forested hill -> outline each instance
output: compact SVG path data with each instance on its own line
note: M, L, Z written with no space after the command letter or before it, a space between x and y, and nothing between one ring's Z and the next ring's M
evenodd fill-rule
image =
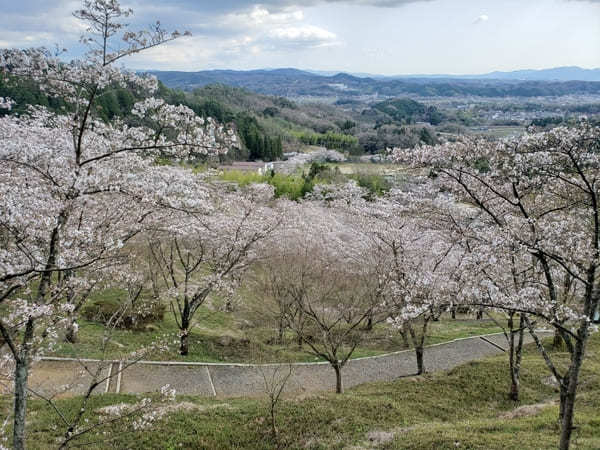
M326 76L293 69L238 71L224 70L193 72L179 72L157 71L150 72L156 76L169 87L190 90L216 83L246 88L254 92L271 95L290 97L354 97L368 95L379 95L389 97L412 95L427 97L479 96L484 97L536 97L570 95L576 94L585 95L600 95L600 82L582 81L556 81L476 79L426 78L409 78L385 79L363 78L341 73L333 76Z
M206 86L191 92L167 88L162 82L156 96L172 104L184 104L203 117L210 116L222 123L233 123L244 146L235 152L231 152L225 157L240 160L275 160L282 157L284 150L291 151L296 150L303 144L326 145L330 148L354 152L360 152L357 138L348 134L348 127L355 127L349 115L341 109L326 105L308 104L299 105L283 97L271 97L253 93L243 89L219 85ZM8 79L0 74L0 97L7 97L16 101L16 106L10 111L0 109L0 114L19 114L25 112L29 105L41 105L56 111L70 110L70 105L61 100L53 99L40 90L35 83L14 79ZM95 115L103 120L111 120L115 117L126 117L134 103L141 99L137 93L121 87L114 86L109 88L98 97Z

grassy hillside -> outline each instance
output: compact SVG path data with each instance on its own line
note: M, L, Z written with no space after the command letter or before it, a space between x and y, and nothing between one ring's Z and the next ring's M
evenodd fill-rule
M359 449L374 448L397 449L551 449L557 446L558 436L556 392L554 388L542 382L548 377L547 369L535 349L528 346L523 362L522 379L522 401L518 405L507 399L508 378L506 356L500 356L464 365L447 372L400 379L394 382L369 384L352 389L341 395L325 393L319 395L287 398L282 402L278 416L279 448L302 449ZM118 423L97 429L77 442L89 449L116 448L175 449L179 448L244 449L267 449L278 448L269 433L267 402L259 399L214 399L179 397L169 412L149 429L135 432L130 425ZM583 370L577 409L573 449L600 449L600 335L592 337ZM30 449L45 449L51 447L56 436L56 417L49 407L39 401L32 401L29 440ZM137 396L110 396L95 397L86 414L93 421L94 411L105 405L136 402ZM57 403L72 415L78 407L77 399L64 399ZM3 411L7 412L11 402L5 396L0 404ZM567 354L556 354L559 358L567 359Z

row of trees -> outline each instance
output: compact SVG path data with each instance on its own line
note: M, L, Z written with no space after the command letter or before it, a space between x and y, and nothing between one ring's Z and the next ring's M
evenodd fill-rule
M30 366L67 329L72 336L75 319L92 292L116 285L151 287L158 301L168 301L180 329L180 354L186 354L195 312L214 292L229 299L251 272L278 306L279 334L290 328L307 348L330 363L336 375L337 392L343 392L342 369L370 328L379 321L389 321L414 342L419 373L424 371L424 345L429 323L457 303L506 312L512 398L518 398L520 355L525 329L532 335L560 386L561 449L569 448L579 375L594 314L599 302L597 283L600 241L598 182L600 130L588 125L527 136L513 143L464 140L414 151L394 150L391 156L398 161L434 170L433 177L410 192L392 191L382 198L372 198L356 185L316 187L310 197L299 203L275 202L270 186L228 191L177 165L155 165L156 158L185 159L196 153L221 154L237 142L235 133L183 106L170 105L151 96L158 86L156 80L117 70L112 66L122 58L179 37L180 33L167 33L158 25L149 31L130 33L122 22L130 13L115 0L87 0L75 16L89 25L89 35L82 40L91 47L85 61L67 64L40 50L7 50L0 52L0 72L34 81L50 96L72 104L71 113L58 115L42 108L0 119L0 188L4 194L0 199L0 307L0 332L8 351L0 362L14 392L13 448L24 449ZM132 86L148 94L131 108L137 126L101 117L96 103L110 88ZM553 325L572 357L566 371L559 370L535 331L536 319ZM81 434L84 405L73 421L67 421L63 447ZM119 51L111 52L109 43L118 36L124 41ZM106 379L97 373L85 398ZM145 265L132 261L141 253Z
M291 133L303 143L308 145L323 146L329 149L335 149L348 151L352 153L358 151L358 139L352 135L337 133L330 131L324 133L302 132L293 132Z
M5 349L1 361L4 382L12 382L14 395L12 448L24 449L31 364L60 336L59 330L72 328L73 320L92 292L115 285L120 286L136 283L138 273L131 264L130 246L145 233L181 227L214 211L215 205L203 179L180 167L155 164L156 158L186 159L191 154L221 154L237 142L235 134L209 118L200 118L187 107L170 105L151 96L159 86L156 79L121 71L113 66L123 58L180 37L180 32L168 33L157 24L150 29L137 32L129 31L124 23L131 10L122 8L117 0L84 0L82 9L73 14L88 27L81 41L90 48L84 60L66 63L43 49L0 51L0 72L18 80L27 80L37 86L47 95L69 105L62 115L43 108L30 108L28 114L4 116L0 121L0 234L0 305L2 312L0 331ZM143 100L132 106L129 116L136 119L135 125L101 116L99 104L114 87L133 89L142 93ZM65 431L62 448L89 429L83 422L86 399L107 377L97 370L75 418L68 418L57 410Z
M238 132L249 152L248 159L254 161L258 160L267 161L271 161L280 160L283 156L283 152L282 141L280 137L272 137L267 135L260 127L255 118L241 113L236 121Z
M421 372L423 368L423 341L429 321L458 304L504 313L507 321L503 326L509 347L510 398L518 399L521 356L525 331L532 336L560 389L561 448L568 448L571 440L576 395L587 342L598 310L598 276L600 224L598 205L598 182L600 129L584 123L574 128L557 128L548 132L527 135L517 141L496 143L485 140L464 140L435 147L421 147L417 151L395 150L391 155L398 161L433 170L433 179L422 185L422 190L408 193L393 192L381 200L365 201L364 194L354 186L339 190L321 187L312 194L328 213L301 212L312 225L319 216L324 232L317 227L306 233L315 247L306 243L289 253L294 258L305 248L312 249L306 273L285 275L285 280L273 295L283 298L277 304L294 307L283 312L289 327L296 331L315 353L330 361L337 374L349 355L339 350L352 351L360 337L360 327L352 318L359 317L363 325L374 320L390 320L413 339ZM536 331L536 323L548 324L556 330L555 342L563 344L571 356L565 368L555 362ZM357 287L333 287L339 279L361 280L359 285L368 286L352 264L353 248L357 248L367 280L377 280L377 286L360 295L359 307L351 298ZM349 271L346 277L336 272L341 264ZM278 286L277 277L271 273L269 286ZM294 278L302 281L302 288L292 288ZM335 298L341 293L349 299L347 304ZM329 254L339 256L333 269ZM303 317L304 322L297 324L296 317ZM315 343L328 346L327 352ZM274 264L277 272L284 264ZM324 278L329 271L335 276ZM322 241L314 236L325 236Z
M530 134L514 142L495 142L465 139L435 147L424 147L412 152L397 150L392 153L397 160L433 169L439 183L469 207L458 221L453 214L450 228L466 251L462 271L466 282L459 294L460 301L506 311L511 319L517 312L520 317L520 329L526 328L532 335L548 367L560 386L561 449L568 449L573 429L573 416L580 372L594 317L599 305L598 272L600 241L599 181L600 157L600 128L584 123L574 128L560 127L544 133ZM570 361L565 370L561 370L546 349L534 330L534 320L542 320L552 326L570 354Z

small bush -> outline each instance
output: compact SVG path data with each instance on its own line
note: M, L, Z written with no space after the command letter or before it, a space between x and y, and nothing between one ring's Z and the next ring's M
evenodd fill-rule
M361 187L368 190L371 196L380 196L391 189L391 184L383 175L375 174L362 173L358 173L350 176L350 178L354 179L358 184Z
M258 183L266 183L272 185L275 190L275 196L280 197L285 196L292 200L297 200L304 197L307 192L311 192L313 187L312 180L307 180L300 176L296 175L288 175L277 173L270 173L263 175L256 172L247 172L231 170L227 171L220 175L220 179L230 182L234 182L241 186L245 186L249 184Z
M162 321L166 310L165 305L157 301L146 299L139 300L135 306L125 305L124 302L114 298L102 298L93 301L84 307L82 311L82 315L86 320L98 322L105 324L111 323L118 328L124 329L137 330L145 329L150 324Z

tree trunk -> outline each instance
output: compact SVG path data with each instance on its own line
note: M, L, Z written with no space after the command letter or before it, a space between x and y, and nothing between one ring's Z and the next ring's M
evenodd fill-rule
M430 316L428 317L424 317L420 335L417 335L413 325L411 323L407 323L407 328L410 334L411 339L413 343L415 351L417 364L417 375L421 375L425 373L424 355L424 351L425 341L427 333L427 329L429 321L432 317Z
M65 339L68 343L72 343L73 344L78 342L78 325L76 321L72 320L69 325L66 332Z
M276 421L275 405L271 404L270 410L271 422L271 428L272 438L275 444L279 447L278 443L278 439Z
M483 318L483 310L481 307L477 312L476 316L476 320L482 320Z
M451 309L451 317L452 319L456 319L456 308L457 310L456 306L453 306Z
M522 356L523 330L518 333L520 334L519 341L517 345L516 350L514 350L514 358L511 364L511 388L509 396L511 400L516 401L520 401L520 372Z
M190 325L192 313L188 299L187 300L187 293L184 302L184 306L181 312L180 331L180 356L187 356L189 352L189 339Z
M336 374L336 393L338 394L342 394L344 390L343 385L342 379L342 375L341 371L342 369L339 363L334 363L333 366L334 369Z
M576 340L575 350L571 359L571 364L567 375L561 385L561 403L560 407L561 419L561 427L560 450L568 450L570 446L570 442L573 429L574 410L578 385L578 379L581 367L584 357L585 347L588 335L588 324L587 322L582 325L583 330L579 334L580 339ZM566 383L566 387L562 385Z
M27 394L30 358L30 348L34 332L34 323L32 318L29 318L26 325L21 350L16 359L14 389L14 405L13 440L13 448L16 450L25 450L25 445L26 412L27 402Z
M399 330L399 333L403 341L403 345L405 348L409 348L410 347L410 343L408 339L408 333L407 329L406 324L402 324L402 326Z
M25 449L25 436L27 393L29 362L19 359L16 363L14 384L15 388L14 397L14 419L13 442L13 448L16 450L21 450Z
M285 320L283 316L284 315L281 315L279 319L278 332L278 342L279 346L284 344L284 340Z
M513 322L513 315L510 316L508 323L510 336L509 337L509 365L511 380L511 386L509 394L509 398L514 401L519 401L520 395L520 372L522 357L522 351L524 339L524 328L525 324L523 315L521 313L520 318L520 327L517 332L519 337L517 342L515 344L515 332Z
M564 350L566 346L564 340L560 334L560 331L557 329L555 329L552 346L554 350Z
M424 356L424 350L423 346L419 345L415 347L416 358L417 362L417 375L421 375L425 373Z
M369 315L367 323L365 329L367 331L372 331L373 329L373 314Z
M568 379L566 379L559 383L560 391L559 415L559 423L562 425L565 414L565 408L567 401L567 387Z
M183 356L187 356L189 352L189 330L186 328L181 330L180 345L180 355Z

